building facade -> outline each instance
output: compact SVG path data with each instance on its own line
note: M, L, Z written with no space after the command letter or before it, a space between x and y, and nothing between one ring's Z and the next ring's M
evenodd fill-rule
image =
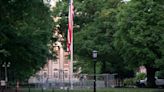
M53 51L50 51L52 55L52 52L54 52L56 57L56 59L47 59L47 63L45 64L43 68L40 69L40 71L38 71L35 75L30 77L29 82L30 83L41 83L57 81L57 80L64 81L68 81L70 80L70 76L72 75L70 71L71 70L69 58L68 60L68 52L64 51L62 43L63 43L63 39L64 40L62 35L58 33L60 32L59 31L58 29L54 29L53 34L53 38L57 38L57 41L56 42L52 42L52 44L48 47L51 47Z
M51 48L50 52L51 54L55 53L55 55L53 55L57 58L55 59L49 59L48 57L47 62L44 67L39 70L41 71L38 71L35 75L30 77L29 82L30 83L41 83L57 81L69 81L71 76L74 74L71 74L71 69L74 68L69 65L71 64L69 59L68 58L68 52L64 51L63 47L63 43L64 39L62 35L58 29L59 25L57 25L55 29L51 32L53 33L52 38L57 38L57 41L55 42L51 42L51 44L49 44L50 50ZM51 10L56 6L56 2L61 1L59 0L43 0L44 4L48 5L48 7L49 5ZM55 23L56 22L61 18L59 17L52 17Z

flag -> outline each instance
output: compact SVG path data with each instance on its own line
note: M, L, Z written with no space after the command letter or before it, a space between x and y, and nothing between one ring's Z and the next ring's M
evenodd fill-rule
M73 4L73 0L69 0L69 9L68 20L68 24L67 37L67 50L70 54L71 50L71 47L73 39L73 23L74 13L73 8L74 10Z

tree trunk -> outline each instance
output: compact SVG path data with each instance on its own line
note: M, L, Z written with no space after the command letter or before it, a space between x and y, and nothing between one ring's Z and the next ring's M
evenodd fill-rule
M101 69L102 71L100 72L105 73L106 73L106 61L103 61L102 67Z
M147 87L150 88L155 88L156 86L155 80L155 76L156 68L154 68L150 66L146 66L147 72Z

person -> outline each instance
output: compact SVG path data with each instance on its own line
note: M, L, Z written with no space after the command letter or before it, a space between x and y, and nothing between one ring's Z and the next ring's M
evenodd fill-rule
M3 80L1 80L0 83L1 88L1 92L5 92L4 89L5 91L6 82Z

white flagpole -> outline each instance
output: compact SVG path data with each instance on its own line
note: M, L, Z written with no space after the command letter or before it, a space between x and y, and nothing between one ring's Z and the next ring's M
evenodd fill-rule
M71 65L70 63L71 71L71 89L73 89L73 35L72 33L72 37L71 48Z
M71 51L70 49L71 53L70 52L71 56L70 58L71 60L70 66L71 68L70 72L71 71L70 75L71 73L71 89L73 89L73 20L72 16L73 18L72 14L72 10L70 10L71 12L71 17L72 21L71 19L72 25L71 23L72 27L72 35L71 40L72 38L71 43ZM71 3L70 7L71 5L70 9L72 9L73 5L71 4L73 4L73 0L70 0L70 5Z

